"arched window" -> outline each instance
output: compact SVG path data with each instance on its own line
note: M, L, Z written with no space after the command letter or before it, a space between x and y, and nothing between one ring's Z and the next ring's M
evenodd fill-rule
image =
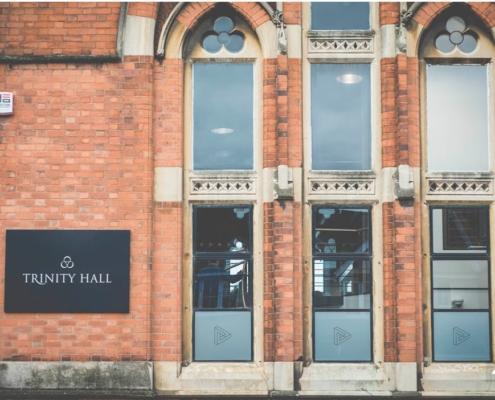
M468 362L491 361L490 252L489 218L493 211L492 173L493 153L490 149L493 145L492 123L489 110L492 103L489 87L493 77L492 59L494 54L493 38L467 4L455 4L441 14L429 27L421 40L419 52L422 87L423 174L426 187L423 198L425 221L430 231L424 246L430 252L425 268L430 289L425 300L430 309L431 335L426 350L433 361Z
M185 287L191 287L187 302L192 310L192 343L185 343L186 347L192 345L191 349L186 351L193 361L252 361L255 353L253 342L255 292L261 293L254 280L256 243L261 239L261 232L253 233L253 221L259 217L260 209L256 204L256 186L261 165L260 136L260 113L255 105L260 104L261 61L261 50L257 37L246 21L227 4L218 3L208 14L201 19L186 40L184 49L185 69L184 81L185 105L185 194L187 213L190 219L185 232L185 245L193 254Z
M490 170L489 154L490 140L489 114L488 110L489 98L489 77L491 70L489 63L493 52L493 44L489 35L469 9L460 5L451 8L442 14L429 29L422 42L420 56L423 62L426 81L426 117L427 171L469 172Z
M233 14L227 6L219 6L201 22L188 39L185 56L191 84L190 90L191 110L190 126L192 142L188 149L189 154L185 157L193 171L209 170L255 170L255 120L259 117L255 115L254 98L254 84L256 72L256 60L260 53L259 45L254 34L248 25L237 14Z

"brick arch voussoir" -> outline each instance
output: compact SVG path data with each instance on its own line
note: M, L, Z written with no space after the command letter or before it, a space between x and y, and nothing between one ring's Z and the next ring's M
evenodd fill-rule
M415 21L422 24L425 29L434 21L436 17L453 4L452 2L429 2L423 4L416 12L413 18ZM471 3L467 3L476 15L491 29L495 25L495 4L488 2Z
M472 9L474 13L478 15L484 22L489 28L493 28L495 25L495 4L490 2L480 2L478 3L468 3Z
M254 31L255 29L262 24L271 19L267 11L259 4L255 2L235 2L233 3L229 3L233 9L243 16ZM186 4L177 15L176 20L183 24L192 30L200 19L204 15L215 6L216 2L194 2Z
M139 16L144 17L151 18L156 20L159 7L160 3L154 2L130 2L127 11L127 15Z

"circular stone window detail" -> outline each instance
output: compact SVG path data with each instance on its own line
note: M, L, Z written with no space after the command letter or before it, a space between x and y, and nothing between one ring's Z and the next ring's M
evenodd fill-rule
M477 41L477 36L475 32L468 30L465 22L461 17L455 16L448 19L446 23L445 30L439 33L435 40L435 46L441 53L450 53L457 47L461 52L470 53L476 49Z
M244 36L240 32L233 30L235 29L234 22L228 17L223 16L215 19L213 26L213 31L209 31L205 36L202 42L202 46L208 53L217 53L224 47L229 53L238 53L244 48Z

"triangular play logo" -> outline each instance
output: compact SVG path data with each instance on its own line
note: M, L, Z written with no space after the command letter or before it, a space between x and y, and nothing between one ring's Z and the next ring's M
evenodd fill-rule
M351 338L351 334L348 332L338 327L335 327L334 330L334 343L335 345L339 345L348 340Z
M470 338L470 334L457 327L454 327L453 330L453 344L456 346L469 339Z
M218 345L231 338L231 333L217 326L215 327L214 328L214 342L217 346Z

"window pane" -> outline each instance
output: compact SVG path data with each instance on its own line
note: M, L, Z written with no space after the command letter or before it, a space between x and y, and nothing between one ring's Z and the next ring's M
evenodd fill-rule
M222 312L208 311L197 311L194 315L194 359L197 361L250 361L252 358L252 335L251 312L235 311L226 311Z
M371 103L370 80L370 64L311 64L311 114L312 136L312 170L371 170Z
M488 288L489 281L488 274L488 262L485 260L435 260L433 263L433 288Z
M490 361L489 321L489 312L436 312L434 315L434 361Z
M458 310L463 309L489 309L489 299L488 290L437 290L439 289L433 291L433 307L436 309L454 309Z
M242 259L219 259L210 259L212 260L199 259L195 260L194 267L194 292L193 301L195 309L220 309L251 308L252 288L250 269L251 264L250 260Z
M371 262L368 260L328 260L316 259L314 263L313 277L314 281L313 304L315 308L352 309L370 309L371 300Z
M432 214L432 222L433 226L432 233L433 249L434 253L486 253L487 249L487 233L488 211L486 207L472 207L468 208L455 208L433 209Z
M315 312L315 361L371 361L371 317L369 312Z
M195 221L195 237L194 248L195 252L214 252L218 253L227 252L234 252L239 254L243 254L251 251L251 236L250 232L252 213L252 209L248 206L241 205L230 207L195 207L196 216Z
M488 94L487 67L479 65L428 65L427 70L427 117L428 171L489 171L489 166L488 150L489 146L488 131Z
M194 129L193 150L194 169L198 170L231 169L244 170L253 168L253 65L240 63L196 63L193 68L194 72L194 79L193 96L194 100L193 111L194 115L193 120Z
M314 245L314 252L329 255L333 253L353 253L357 254L370 252L369 209L338 208L326 207L324 208L315 208Z
M369 6L369 2L315 2L311 4L311 29L316 30L365 30L370 29Z

